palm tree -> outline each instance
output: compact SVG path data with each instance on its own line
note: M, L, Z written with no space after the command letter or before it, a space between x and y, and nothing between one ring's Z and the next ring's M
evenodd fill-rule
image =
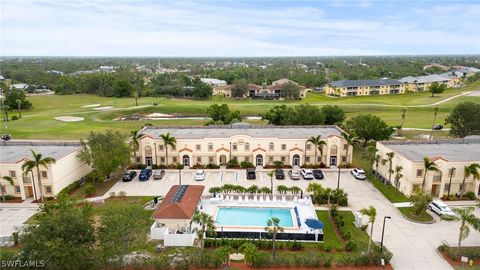
M480 231L480 219L476 217L473 213L473 212L475 208L473 207L467 207L463 208L454 208L452 209L456 214L452 220L461 221L461 223L459 237L457 249L459 253L461 245L461 241L467 238L469 234L470 230L470 229L469 225L473 227L475 229Z
M404 123L406 116L406 110L407 112L406 108L401 108L401 122L399 127L397 131L397 135L400 136L401 134L401 133Z
M259 193L265 194L269 194L273 191L267 187L263 187L259 189Z
M254 185L251 186L246 189L246 190L248 193L253 194L258 193L259 189L258 186Z
M215 232L215 230L214 221L212 217L206 213L202 212L196 212L193 217L192 220L193 222L197 223L200 227L197 232L197 236L198 236L200 243L200 245L203 249L204 245L204 238L206 233L210 233Z
M388 170L389 174L389 183L391 183L391 176L394 171L393 172L392 165L392 161L395 154L394 152L389 152L385 155L387 155L387 159L389 163L389 172Z
M19 115L19 118L22 118L21 112L21 108L22 102L20 99L16 99L16 102Z
M424 189L426 178L428 171L440 172L440 170L436 164L427 157L424 157L424 174L422 184L422 191L424 191Z
M132 95L133 95L134 99L135 99L136 107L138 107L138 101L139 95L138 91L134 91Z
M285 231L284 230L284 228L280 226L280 219L276 217L272 217L271 219L267 220L267 227L266 225L265 230L268 234L272 235L272 258L275 258L275 242L277 235L277 233Z
M351 147L358 145L359 141L358 140L353 134L350 134L343 132L341 134L343 138L347 143L346 156L346 164L350 163L349 162L348 158L349 150L349 146L353 146Z
M287 186L283 185L278 185L277 188L277 192L281 194L287 194L285 193L290 190L289 189Z
M222 188L220 187L212 187L209 189L209 193L214 194L216 194L222 192Z
M378 174L378 170L379 164L382 160L380 155L376 154L374 159L375 167L376 174Z
M131 138L130 145L133 152L134 157L135 159L135 163L137 163L137 152L139 148L139 140L138 131L131 131L130 134L131 134ZM158 157L155 157L155 161L156 159Z
M377 213L376 212L376 208L373 206L369 206L368 208L364 208L360 209L360 213L369 217L369 222L371 225L370 239L369 242L367 252L368 254L370 251L371 245L373 232L373 228Z
M404 167L400 166L397 165L394 171L395 173L395 180L396 196L398 195L398 191L400 182L400 180L403 176L402 172L403 168Z
M275 172L276 171L272 170L267 174L270 178L271 186L270 190L271 190L272 193L274 189L273 188L273 176Z
M3 105L4 114L5 116L6 122L9 122L8 111L10 110L10 106L6 105Z
M293 194L297 194L301 192L301 189L299 187L295 186L288 188L288 190Z
M366 148L366 149L362 154L362 158L369 161L371 165L372 165L375 159L376 152L379 150L374 146L371 145Z
M319 136L313 136L311 137L306 141L314 145L315 151L315 157L314 164L318 163L317 162L317 149L321 151L321 158L323 155L323 145L326 145L325 141L321 140L321 135L317 135Z
M2 180L4 180L9 183L9 184L13 186L14 184L13 178L9 176L4 176L3 175ZM5 196L3 186L0 186L2 199L3 201L7 201L5 199Z
M435 124L439 109L438 107L434 107L433 110L434 114L432 127L430 137L429 135L429 139L432 139L433 134L434 130L434 128Z
M40 191L40 196L43 203L43 194L41 180L40 170L40 166L46 168L50 164L54 163L57 161L53 158L49 157L42 158L42 154L41 153L37 153L31 149L30 150L33 156L33 160L28 160L22 165L22 169L24 173L25 174L32 170L36 168L37 176L38 183Z
M166 157L166 164L168 167L168 146L171 146L172 148L176 146L176 141L175 137L170 136L170 134L168 133L164 134L161 134L160 136L163 141L165 149Z
M460 191L461 195L461 197L463 197L465 190L465 180L471 176L473 176L474 181L475 180L479 180L480 178L480 164L476 163L474 163L464 167L464 176L462 184L462 187Z

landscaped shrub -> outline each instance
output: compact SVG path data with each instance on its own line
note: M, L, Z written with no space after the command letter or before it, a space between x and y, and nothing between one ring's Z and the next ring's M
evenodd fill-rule
M242 161L240 165L242 168L253 168L256 166L252 165L254 164L248 161Z
M130 170L141 170L146 168L146 165L144 164L132 164L128 166L127 169ZM158 165L157 168L159 167ZM153 169L153 166L152 167Z
M289 245L289 250L294 251L296 251L303 250L304 246L303 243L299 242L298 243L295 239L292 243L291 241Z
M463 197L464 198L471 200L475 200L476 198L476 196L474 192L470 191L468 192L466 192Z
M465 256L469 258L470 259L479 259L480 257L480 248L468 247L461 247L460 250L460 254L458 251L456 247L450 247L444 244L438 248L440 251L444 251L452 260L459 260L461 256Z
M210 163L205 167L208 169L219 169L220 167L221 166L211 163Z
M118 196L125 197L126 196L126 192L124 191L120 191L119 193L118 191Z
M11 120L14 121L19 119L19 117L15 115L11 117Z
M327 251L328 252L332 250L333 248L333 246L329 243L324 243L322 247L324 251Z
M357 245L355 241L353 240L349 240L345 245L345 250L348 251L353 251L356 247Z
M239 167L239 164L237 159L235 158L232 159L227 162L227 168L235 168Z
M67 186L59 192L58 196L67 195L74 191L75 190L80 187L82 181L78 180L76 181Z
M5 200L11 200L15 199L15 197L11 195L5 194L4 196Z
M86 184L84 188L84 191L85 195L90 196L90 195L94 195L96 191L95 185L94 187L92 184Z

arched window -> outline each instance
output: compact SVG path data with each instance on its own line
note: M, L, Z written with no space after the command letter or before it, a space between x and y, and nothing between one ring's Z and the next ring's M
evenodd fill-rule
M147 146L144 148L145 154L146 157L151 157L152 155L152 148L150 146Z
M274 150L274 143L272 142L270 143L269 144L269 150L272 151Z
M250 146L248 142L246 142L244 146L245 151L249 151L250 150Z

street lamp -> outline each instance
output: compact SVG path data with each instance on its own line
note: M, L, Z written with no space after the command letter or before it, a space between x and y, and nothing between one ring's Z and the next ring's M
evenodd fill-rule
M391 216L385 216L383 222L382 232L381 241L381 252L383 252L383 241L384 237L385 223L386 219L391 219Z

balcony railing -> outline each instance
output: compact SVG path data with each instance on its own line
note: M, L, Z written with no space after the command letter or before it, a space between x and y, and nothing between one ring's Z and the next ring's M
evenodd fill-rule
M31 184L32 182L32 181L31 177L23 177L23 183L26 184Z

